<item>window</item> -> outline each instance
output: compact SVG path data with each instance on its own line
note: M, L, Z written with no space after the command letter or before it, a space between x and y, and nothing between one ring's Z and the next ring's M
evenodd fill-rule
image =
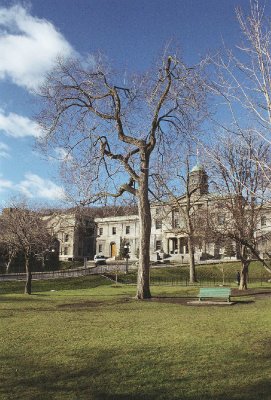
M99 234L100 236L103 235L103 228L99 228Z
M103 246L104 245L100 244L98 246L98 253L102 253L103 251Z
M180 228L180 225L179 218L175 218L173 222L173 228Z
M162 220L158 219L157 219L155 223L156 229L161 229L162 227Z
M130 234L130 226L126 226L126 234Z
M65 234L65 242L68 242L69 240L69 235L67 234Z
M261 227L266 226L267 222L267 220L266 216L262 216L261 219L261 226L263 226Z
M224 214L220 214L219 216L218 214L218 225L223 225L225 222L225 215Z
M156 240L156 251L160 251L162 247L162 243L161 240Z
M172 213L172 228L180 228L180 215L179 211L174 210Z
M112 234L115 235L116 233L116 227L112 227Z
M65 247L64 250L64 255L68 255L68 247Z

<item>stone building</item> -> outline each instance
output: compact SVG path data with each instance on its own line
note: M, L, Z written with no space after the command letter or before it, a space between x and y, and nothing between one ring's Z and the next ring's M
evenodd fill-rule
M97 254L103 254L107 257L113 258L119 255L121 246L127 246L129 249L129 253L131 258L137 258L138 248L139 224L139 219L137 214L133 215L115 216L100 218L95 218L95 222L97 225L97 231L96 248Z
M55 246L59 254L59 261L83 260L84 258L93 259L96 251L96 226L92 217L84 213L71 211L62 213L56 212L50 214L43 217L47 223L47 227L56 239Z
M139 248L139 219L136 208L124 208L118 210L114 207L108 207L105 213L105 208L89 209L79 212L73 210L62 212L53 212L43 217L47 222L47 226L56 239L56 247L59 254L59 259L63 261L88 259L93 260L95 254L102 254L107 257L115 259L119 257L122 246L128 248L130 259L137 259ZM173 202L165 204L153 203L151 207L152 220L150 244L150 256L153 261L168 256L179 261L188 262L189 258L188 247L188 237L185 220L185 210L187 199L186 194L176 198L178 206ZM208 175L202 166L196 165L189 174L189 188L193 193L192 200L194 213L198 219L195 223L203 228L207 218L215 218L217 226L223 228L227 217L218 196L208 192ZM235 246L230 241L222 243L213 238L208 238L203 232L195 242L195 261L210 258L232 257L236 255ZM266 206L261 211L261 216L256 234L259 243L258 248L262 255L271 254L271 241L268 235L271 230L271 207Z
M150 255L151 259L155 260L159 257L163 257L169 255L174 258L184 261L188 261L188 255L187 235L185 228L183 210L186 204L186 195L178 197L178 208L172 204L151 204L152 222L150 244ZM95 218L95 222L97 226L97 231L96 250L97 254L103 254L107 257L117 257L120 251L121 245L126 244L129 248L129 254L131 259L137 258L138 254L139 219L137 214L129 215L127 214L123 216L109 216L101 218ZM208 178L207 174L202 166L198 165L191 170L189 177L190 190L193 191L193 207L199 210L202 216L207 215L211 204L215 203L214 196L208 193ZM205 254L213 255L219 253L220 249L213 243L206 241L198 241L195 247L195 257L197 261Z
M155 253L167 254L176 259L187 262L189 257L188 248L188 239L185 210L187 203L186 193L173 200L170 204L164 205L152 204L152 232L151 239L153 258ZM194 210L195 214L200 215L201 220L198 223L203 223L208 214L210 206L214 201L213 196L208 191L208 176L202 166L196 165L191 171L189 175L189 191L193 193L190 200ZM203 254L214 254L214 244L210 243L206 240L197 240L195 244L195 258L197 262L201 258Z

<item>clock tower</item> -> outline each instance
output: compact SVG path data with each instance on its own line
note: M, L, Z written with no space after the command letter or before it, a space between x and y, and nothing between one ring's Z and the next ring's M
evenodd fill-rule
M195 194L201 195L208 194L208 176L205 170L201 165L198 164L194 166L189 174L189 187L190 191L194 191Z

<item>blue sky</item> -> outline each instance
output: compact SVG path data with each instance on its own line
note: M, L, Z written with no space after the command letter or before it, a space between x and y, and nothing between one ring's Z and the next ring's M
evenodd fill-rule
M82 57L100 50L107 55L116 68L125 68L130 71L141 71L148 68L155 59L167 41L172 39L179 44L186 62L195 63L209 51L213 52L220 47L223 40L229 47L238 43L240 34L234 10L239 4L246 12L249 7L249 0L48 0L37 0L20 2L0 0L0 207L7 205L10 198L21 194L31 199L51 204L61 201L63 191L58 174L58 162L54 160L45 160L34 148L35 138L39 136L39 131L33 120L33 116L37 110L36 99L33 92L42 81L44 74L49 71L57 54L68 56L78 52Z

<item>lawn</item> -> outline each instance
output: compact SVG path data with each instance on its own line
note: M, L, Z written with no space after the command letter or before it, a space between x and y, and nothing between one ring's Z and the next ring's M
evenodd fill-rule
M223 283L223 274L225 284L234 284L236 280L236 274L239 269L240 272L240 262L233 262L203 265L196 265L196 272L197 278L200 284L207 283L213 285L218 285ZM184 265L177 266L171 265L158 268L152 267L151 270L151 282L154 284L158 284L161 282L174 283L180 283L184 284L189 281L189 267ZM270 273L265 270L260 262L254 261L249 265L249 283L256 283L259 285L264 284L271 278ZM122 275L118 278L124 283L135 283L137 278L137 272L131 270L128 275Z
M121 285L117 287L100 277L88 277L61 281L33 282L34 295L30 296L19 294L21 283L2 283L0 310L1 375L0 400L41 400L53 399L57 400L128 399L136 400L183 399L191 400L224 399L271 399L271 338L270 294L257 296L240 297L241 302L232 306L193 307L186 304L186 296L195 296L198 289L193 287L161 286L152 287L152 295L161 297L148 301L138 301L134 299L135 289L133 285Z

